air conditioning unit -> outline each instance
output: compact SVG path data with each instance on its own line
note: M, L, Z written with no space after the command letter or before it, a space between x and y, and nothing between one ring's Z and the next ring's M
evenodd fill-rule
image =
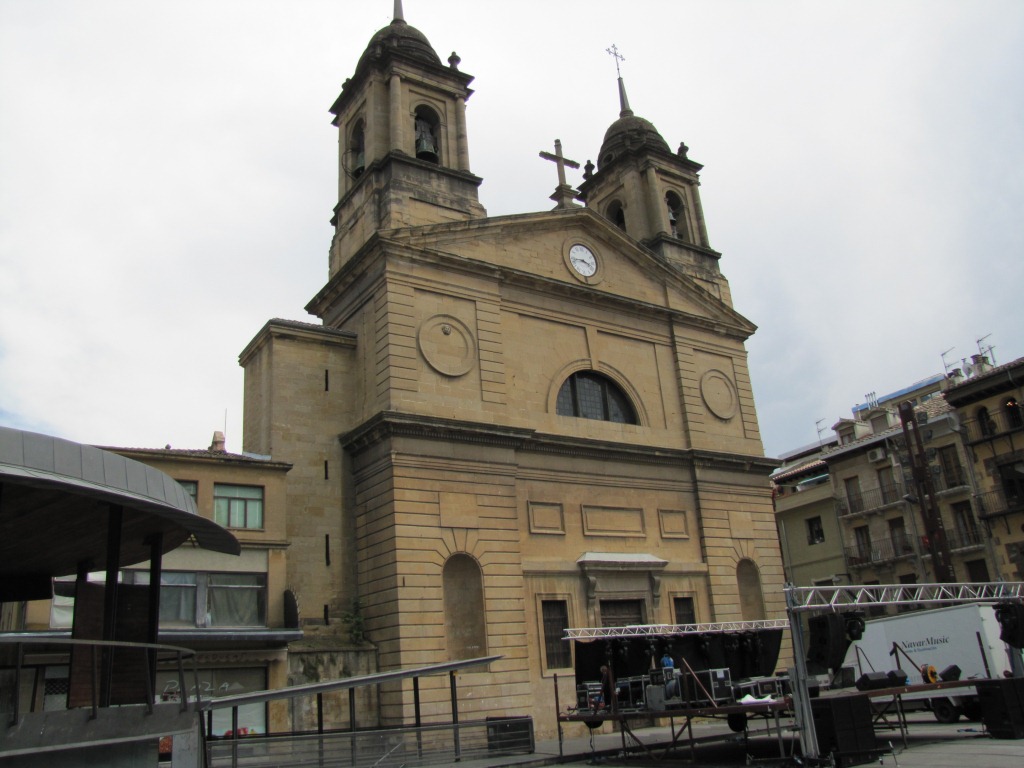
M872 463L878 463L886 460L886 453L884 448L874 448L867 451L867 460Z

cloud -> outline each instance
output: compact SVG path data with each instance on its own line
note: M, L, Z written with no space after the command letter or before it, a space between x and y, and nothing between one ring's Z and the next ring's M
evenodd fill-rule
M816 439L815 420L833 423L868 391L888 392L941 370L940 353L955 345L954 357L969 356L987 333L1000 363L1023 354L1021 306L1024 106L1021 94L1024 7L1015 2L635 2L521 2L514 5L405 0L406 18L427 35L443 60L454 48L475 80L468 110L472 170L485 178L480 197L492 215L549 208L555 170L536 155L561 138L567 156L580 162L595 158L605 130L619 114L613 61L604 50L614 42L626 57L622 70L634 112L652 121L673 148L682 140L704 168L702 194L712 246L721 251L737 309L760 326L748 345L763 439L770 455ZM327 111L373 32L390 22L391 2L135 2L6 1L0 8L0 345L0 420L80 440L102 444L204 446L227 419L229 448L241 448L241 375L236 356L269 317L308 319L303 307L326 280L331 211L337 195L337 139Z

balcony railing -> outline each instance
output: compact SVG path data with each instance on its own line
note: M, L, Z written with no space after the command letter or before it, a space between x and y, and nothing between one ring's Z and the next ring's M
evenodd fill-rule
M848 564L855 567L863 567L890 562L900 558L914 555L914 550L910 537L904 537L878 539L865 545L855 545L845 547L845 554Z
M946 538L950 550L960 550L973 548L983 546L985 542L984 537L981 531L977 529L966 529L968 530L951 531L947 531Z
M989 439L1013 432L1024 431L1024 409L1019 406L1012 410L995 409L989 413L987 419L981 420L976 418L966 421L964 425L970 442L974 442Z
M845 497L835 497L835 503L837 514L843 516L873 511L900 501L904 493L898 484L874 489L870 489Z
M186 689L190 679L199 687L195 653L189 649L161 644L69 639L40 633L22 632L0 634L0 764L9 758L32 755L45 765L42 753L71 753L80 749L147 741L196 729L201 701L161 702L155 694L154 669L169 667L181 691ZM64 668L67 678L47 677L47 671L55 667Z
M1007 494L1004 490L1000 489L981 494L976 498L977 517L983 520L1014 513L1024 513L1024 495L1018 494Z
M942 492L969 488L966 474L959 465L954 471L947 473L944 471L932 475L933 486L936 492Z

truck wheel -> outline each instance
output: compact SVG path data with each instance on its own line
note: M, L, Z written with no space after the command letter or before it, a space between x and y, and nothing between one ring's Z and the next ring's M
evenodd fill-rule
M746 730L747 724L747 715L743 713L732 713L727 716L727 722L731 731L738 733L742 733Z
M934 715L937 721L941 723L948 724L956 723L960 718L960 710L953 702L946 698L940 699L932 699L930 703Z

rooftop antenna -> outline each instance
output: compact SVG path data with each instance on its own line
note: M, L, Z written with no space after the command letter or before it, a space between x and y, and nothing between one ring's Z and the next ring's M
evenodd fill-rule
M825 430L821 425L826 420L823 418L819 418L821 419L816 420L816 428L818 436L819 447L823 449L822 435Z
M977 339L976 341L978 348L980 354L988 357L993 366L997 365L994 355L994 346L990 344L983 346L983 342L991 336L991 332L982 337Z
M955 347L952 347L941 353L941 357L944 367L944 372L948 375L952 365L955 365L955 363L951 364L946 361L946 356L950 353L955 350Z

